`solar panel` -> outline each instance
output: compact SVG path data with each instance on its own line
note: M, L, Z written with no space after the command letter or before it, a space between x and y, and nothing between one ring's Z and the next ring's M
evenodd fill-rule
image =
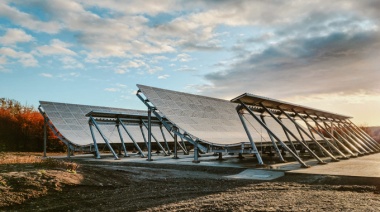
M141 110L136 110L116 108L85 105L71 104L54 102L40 101L40 104L47 116L53 124L63 136L73 144L79 146L85 146L93 143L93 141L88 123L88 118L84 116L91 111L97 111L129 114L146 116L148 112ZM102 133L106 136L110 143L120 143L120 138L117 129L115 125L105 125L99 124ZM139 125L130 125L126 124L129 131L137 142L142 143L144 142ZM158 127L152 127L152 131L156 138L163 143L163 139ZM130 143L132 142L124 130L121 130L122 135L126 143ZM94 133L97 143L104 143L104 141L98 133ZM168 140L172 140L170 134L164 131L165 135ZM147 135L147 129L143 132Z
M137 85L140 90L145 96L167 119L178 127L192 136L197 138L207 143L215 145L235 145L240 144L243 142L249 142L247 135L236 112L236 108L237 104L224 100L203 96L173 91L157 88L141 85Z
M279 105L283 110L292 112L292 110L296 111L300 113L306 112L311 114L315 114L319 116L331 118L344 119L351 118L351 117L339 114L329 112L321 110L295 104L266 97L256 95L248 93L245 93L231 100L231 102L239 103L239 100L249 105L255 105L262 104L266 107L271 108L277 108Z

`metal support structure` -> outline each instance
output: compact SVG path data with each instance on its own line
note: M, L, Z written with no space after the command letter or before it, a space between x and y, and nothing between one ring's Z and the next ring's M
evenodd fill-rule
M366 141L364 141L359 137L351 131L347 129L347 127L342 122L338 122L337 125L338 128L344 132L349 137L354 140L366 149L367 149L369 153L372 153L376 151L376 147L375 149L370 143L366 143Z
M264 165L264 163L258 150L253 140L250 132L244 120L242 112L238 106L237 111L237 112L244 128L246 132L248 138L250 142L251 146L252 149L254 154L255 154L259 164L262 165Z
M119 135L121 142L122 145L121 145L123 149L124 153L124 157L129 157L128 153L127 152L124 140L122 135L120 129L119 123L116 124L116 125Z
M143 152L135 140L132 135L120 119L118 117L117 122L118 120L118 125L119 123L127 134L134 144L136 148L139 152L141 156L142 157L144 158L145 156Z
M272 135L274 139L275 139L281 144L283 148L289 152L293 157L295 159L301 164L301 167L306 168L310 167L296 154L282 141L265 125L267 124L265 124L253 113L251 109L240 100L238 100L241 105L244 109L248 111L249 114L258 122L268 131L268 133Z
M160 131L164 140L165 146L166 144L167 152L169 155L171 154L170 149L168 143L166 139L166 137L162 129L162 124L161 122L159 126L160 130Z
M323 136L323 134L318 131L315 131L326 143L329 147L330 148L334 149L337 153L341 155L343 159L347 159L349 158L334 145L330 143L330 141ZM294 111L293 111L296 115L297 116L303 121L305 122L305 123L308 127L312 135L313 135L312 132L313 127L308 122L307 120L303 118L300 114ZM314 139L316 140L315 137Z
M359 131L363 136L367 138L370 142L378 148L380 149L380 144L377 142L363 130L355 125L354 123L349 120L346 120L348 124L349 124Z
M304 123L306 124L308 131L312 137L313 139L317 140L315 136L313 131L316 131L309 125L307 125L309 123ZM328 148L329 152L334 155L334 151L333 153L331 146L332 144L329 143L324 137L320 136L323 140L325 140L326 143ZM322 150L320 148L320 150L322 153L323 154Z
M323 123L325 125L325 129L328 130L330 127L331 132L333 132L332 135L334 135L337 139L338 140L342 141L350 147L352 151L358 154L359 155L361 155L365 154L361 152L356 146L351 143L346 139L337 131L332 127L329 125L323 120L322 120L318 117Z
M47 120L48 122L46 115L46 114L43 115L44 119L44 138L43 153L43 157L45 158L47 157L46 153L47 147Z
M67 158L70 158L71 153L70 149L70 145L71 144L67 143Z
M149 108L150 108L155 117L159 119L159 120L168 131L172 131L173 126L170 126L156 110L155 108L148 103L149 101L148 99L144 99L140 94L141 91L139 90L136 94L137 97ZM202 145L197 142L197 143L191 138L185 135L186 132L182 134L178 131L172 133L175 133L180 137L184 139L193 145L197 145L198 149L203 152L207 152L208 149Z
M170 131L171 129L173 132L176 131L175 129L179 130L177 129L179 128L177 128L175 126L171 127L170 129L168 129L165 127L165 128L169 133L174 140L174 136L176 133L171 134L173 133ZM181 148L185 155L188 155L189 154L187 150L179 143L178 138L176 143L178 147L179 146ZM162 125L164 126L166 125Z
M310 118L312 120L313 120L317 127L321 128L324 131L329 135L332 140L344 149L347 153L351 155L351 157L357 157L357 155L353 153L350 149L343 144L331 134L328 130L323 128L323 126L318 123L314 118L309 115L310 114L304 113L309 116L307 117ZM321 135L323 136L322 133ZM333 146L335 147L334 144Z
M101 158L100 155L98 147L96 140L95 135L93 131L93 124L90 120L89 123L90 131L91 133L94 145L95 153L95 155L96 159L100 159Z
M184 152L185 155L188 154L188 149L187 151L186 145L183 138L181 136L180 139L181 137L181 142L183 147L185 151Z
M285 162L286 162L281 153L281 152L278 147L275 141L274 140L272 135L267 131L270 139L275 150L277 154L280 159L280 161ZM261 119L264 124L266 124L265 120L263 116L261 116Z
M280 124L284 129L285 130L299 143L317 160L320 164L324 164L327 162L325 162L321 159L305 144L298 139L293 133L293 132L288 129L273 113L261 103L260 102L260 106L267 112L272 116L272 118L276 120L276 122Z
M151 140L152 136L151 129L151 110L152 109L148 108L148 128L147 126L148 130L148 156L147 161L153 161L151 153L152 149L152 145ZM143 124L145 125L144 121Z
M141 131L144 142L145 143L148 150L149 152L149 146L145 135L142 127L142 121L140 124L140 131Z
M335 156L326 149L312 136L308 134L306 130L301 127L297 122L286 113L285 112L284 110L279 107L278 108L282 113L283 114L295 125L297 129L301 136L301 131L312 141L325 153L333 160L331 161L339 161Z
M339 129L341 130L335 130L337 134L338 134L343 138L345 138L345 140L350 141L357 149L361 150L363 154L369 154L369 152L367 152L372 150L365 148L367 147L363 145L352 138L342 129L339 128L339 124L337 127L335 123L331 121L330 124L332 125L329 127Z
M191 162L196 163L200 163L199 159L198 158L198 154L199 154L198 150L198 146L197 143L198 145L198 140L195 141L194 150L194 160Z
M370 140L364 136L354 127L347 122L342 120L340 120L340 124L341 123L346 127L351 130L350 132L354 134L357 138L369 146L371 146L374 150L374 151L378 152L380 149L380 148L379 148Z
M343 144L331 134L328 130L323 128L324 127L320 125L315 119L305 112L306 116L307 114L309 118L314 121L315 124L327 133L330 137L332 139L338 144L347 152L353 157L357 157L357 155L353 153L350 149Z
M283 125L282 127L283 131L292 148L296 155L297 153L298 157L299 155L295 146L288 133L285 127Z
M358 154L358 156L363 155L356 146L351 143L340 134L335 128L335 127L330 126L328 123L328 122L332 123L331 122L330 120L323 119L320 117L316 116L316 121L318 119L323 123L324 127L324 129L329 130L330 130L330 134L334 136L336 139L340 141L348 147L354 152Z
M151 136L156 142L159 148L164 152L165 156L166 156L170 155L165 151L164 147L160 144L158 140L151 131L150 135L151 133ZM148 127L147 125L143 120L142 123L148 130L149 132L149 121L148 123Z
M90 116L90 120L95 127L98 131L101 136L105 142L109 149L112 153L114 156L115 160L119 160L119 159L117 155L110 144L108 140L104 135L97 124L95 120L92 116Z
M174 133L173 137L174 139L174 154L173 159L179 159L178 155L177 146L178 141L177 137L178 139L177 133ZM172 128L174 128L173 131L175 132L179 130L175 127Z

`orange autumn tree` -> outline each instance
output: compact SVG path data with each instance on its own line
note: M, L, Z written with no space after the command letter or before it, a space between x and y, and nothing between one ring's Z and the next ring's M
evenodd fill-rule
M43 129L44 119L42 115L31 106L25 105L21 105L18 101L4 98L0 98L0 151L43 151ZM48 138L47 147L49 151L64 151L65 145L57 139L48 127Z

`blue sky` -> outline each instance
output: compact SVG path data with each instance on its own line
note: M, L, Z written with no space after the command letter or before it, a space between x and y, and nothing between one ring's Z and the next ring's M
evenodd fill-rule
M39 100L140 109L145 107L135 96L136 83L226 99L230 99L246 92L279 99L352 116L357 124L380 125L380 82L380 28L380 2L375 0L353 1L238 1L158 1L48 0L10 1L4 0L0 2L0 97L11 98L37 107Z

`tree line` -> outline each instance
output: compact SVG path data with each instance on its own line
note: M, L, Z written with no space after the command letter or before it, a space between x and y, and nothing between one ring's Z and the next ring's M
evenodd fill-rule
M23 105L19 102L15 100L6 98L0 98L0 151L43 151L44 133L44 118L33 106ZM54 134L47 126L48 131L47 132L47 151L65 151L65 146Z

